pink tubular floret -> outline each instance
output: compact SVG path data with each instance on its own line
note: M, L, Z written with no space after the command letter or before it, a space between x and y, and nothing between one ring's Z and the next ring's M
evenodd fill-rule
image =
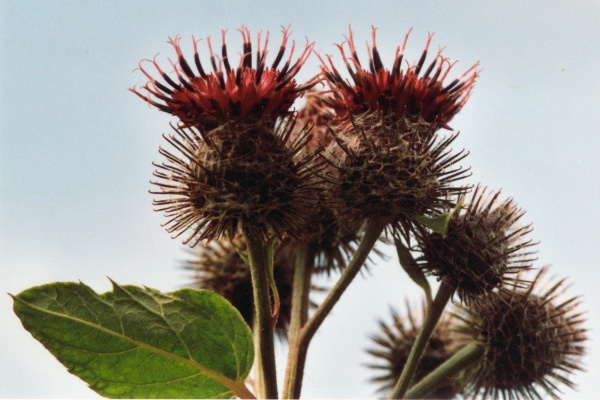
M295 61L295 41L293 41L284 65L278 71L277 67L284 55L291 36L290 26L282 28L283 36L280 49L270 68L265 66L268 52L269 31L262 42L262 30L257 34L256 68L253 68L251 32L245 25L238 30L243 38L243 50L240 60L235 69L231 68L226 43L226 29L221 32L222 46L220 55L215 54L210 36L206 37L212 72L206 73L201 64L198 49L198 41L192 35L195 65L199 75L193 71L183 54L180 35L169 37L168 42L175 50L177 60L168 60L172 67L169 75L159 66L156 55L154 60L142 60L138 68L149 81L143 88L148 94L141 94L138 88L129 89L144 100L163 111L173 114L186 124L211 129L227 119L244 117L262 118L268 115L272 118L287 115L294 101L302 92L315 84L314 80L299 86L293 79L313 51L314 45L307 40L305 48ZM145 61L151 62L162 79L155 79L144 65Z
M283 27L282 25L282 29L283 37L281 47L285 48L288 40L292 33L290 29L291 25L286 26L288 27Z
M175 50L178 57L183 57L183 55L180 47L180 43L181 39L180 35L176 35L175 38L172 39L171 37L167 38L170 39L166 42L173 46Z
M330 57L321 58L321 78L328 82L331 90L335 94L330 102L340 116L377 110L383 113L420 119L430 122L436 122L441 127L448 127L447 124L462 107L468 98L478 74L475 70L478 62L445 87L443 83L455 63L441 55L446 48L440 47L432 62L426 63L434 33L428 32L427 40L422 54L415 64L402 65L409 36L412 30L407 32L401 45L396 47L394 62L391 70L384 67L377 48L377 28L372 27L371 36L371 43L367 42L367 49L369 56L369 68L362 67L357 56L353 31L349 26L348 35L344 35L345 41L337 46L351 78L350 80L343 78ZM347 53L346 44L350 53Z

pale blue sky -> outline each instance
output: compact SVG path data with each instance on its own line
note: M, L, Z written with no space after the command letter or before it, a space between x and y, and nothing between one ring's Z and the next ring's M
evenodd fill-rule
M160 159L157 150L171 117L148 107L126 88L146 82L141 73L132 73L139 60L159 54L163 63L174 54L166 39L181 33L184 45L191 49L191 37L213 36L218 43L221 29L228 29L231 45L240 44L236 29L245 24L254 32L271 29L273 46L278 43L280 26L292 23L293 38L302 43L307 35L321 52L336 54L333 44L341 42L350 22L359 45L370 38L371 25L377 26L380 53L389 66L395 47L413 27L406 57L414 62L420 55L429 31L434 32L433 47L447 46L444 55L458 61L456 74L480 60L482 72L468 104L450 124L462 133L455 146L472 151L464 163L472 166L472 183L481 182L514 198L527 212L523 220L534 224L533 238L540 241L538 266L552 263L554 275L571 277L571 295L582 294L589 321L589 355L584 359L588 372L573 376L581 392L566 391L564 399L594 398L600 391L600 352L594 339L600 330L600 177L600 77L597 72L600 61L600 1L471 2L467 1L303 1L299 2L233 1L0 1L0 292L15 294L31 286L57 281L83 281L100 292L110 289L106 275L123 284L142 284L169 292L186 283L185 275L176 265L185 255L181 245L161 228L162 216L152 211L149 180L153 169L150 162ZM360 364L370 361L363 351L380 315L388 319L387 305L402 305L407 293L418 303L418 293L392 260L372 268L370 276L356 280L311 345L303 394L308 397L372 398L375 388L366 382L371 373ZM13 312L10 297L0 295L0 318L2 322L0 374L0 397L97 398L82 381L71 375L23 329ZM313 56L300 76L305 79L316 72L317 59Z

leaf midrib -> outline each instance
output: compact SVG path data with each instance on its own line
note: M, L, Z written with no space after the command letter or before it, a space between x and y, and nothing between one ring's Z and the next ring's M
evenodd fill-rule
M150 345L146 343L135 340L121 333L108 329L104 327L70 315L49 310L25 301L11 294L10 296L16 301L28 307L37 311L82 324L130 343L137 347L162 356L166 358L172 359L189 366L197 370L201 373L221 384L229 389L237 396L241 398L256 398L244 385L200 364L193 360L173 354L159 348Z

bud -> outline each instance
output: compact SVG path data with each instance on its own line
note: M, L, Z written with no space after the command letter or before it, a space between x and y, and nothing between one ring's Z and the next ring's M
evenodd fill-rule
M367 366L383 373L372 378L371 382L380 385L378 392L386 397L390 395L400 376L420 329L424 317L425 307L422 307L421 316L414 316L407 303L407 314L402 318L395 310L391 308L392 323L388 325L382 321L378 322L382 332L371 336L374 346L367 351L379 361ZM452 356L455 348L453 344L452 332L449 328L450 324L450 318L446 316L440 320L433 333L422 357L414 376L414 382L417 382L427 375ZM444 399L450 399L461 393L461 389L458 379L450 378L427 398Z
M495 288L501 288L506 282L516 284L514 276L520 271L531 267L534 253L526 250L536 244L527 238L532 229L530 225L524 226L517 224L524 213L510 198L501 202L499 200L500 192L486 196L486 189L478 186L467 203L466 208L459 213L455 213L450 219L445 235L436 232L422 231L418 234L418 248L423 254L417 261L424 271L441 279L445 278L447 282L456 288L458 296L463 302L468 303L473 300L481 300Z
M153 175L159 179L151 183L160 189L151 193L162 196L154 201L156 211L164 212L168 220L163 226L177 237L188 230L189 234L184 243L192 242L192 246L205 239L211 240L225 236L235 237L241 223L249 234L266 238L274 234L279 237L301 234L304 226L310 223L310 215L318 200L318 166L310 161L316 157L316 153L300 154L308 139L305 135L296 140L289 140L295 123L293 119L285 121L273 128L259 124L249 125L225 124L218 128L218 139L212 140L210 136L202 136L196 128L173 127L176 135L162 135L177 152L161 148L160 153L167 161L156 165L157 169Z
M311 222L300 239L309 250L309 257L313 259L315 263L313 272L318 273L324 272L329 275L332 270L343 270L357 246L359 239L360 224L351 224L348 217L339 212L331 198L331 191L332 183L330 178L334 172L334 167L328 163L320 163L321 175L325 177L319 184L319 202L313 210L310 218ZM323 148L331 144L334 138L330 131L335 122L335 115L330 107L326 105L327 94L312 89L305 96L304 106L297 113L296 129L293 133L294 137L303 134L302 129L310 128L311 138L303 150L307 153L314 151L320 152ZM320 159L313 160L318 163Z
M453 183L470 175L467 169L463 169L456 164L469 154L463 151L453 154L449 147L456 137L455 135L438 141L434 135L425 140L417 136L414 131L406 131L406 127L397 123L389 125L376 114L362 117L361 122L348 126L339 126L335 133L336 143L329 147L327 156L331 164L335 166L332 177L331 198L338 202L336 206L340 214L345 216L351 225L359 225L371 217L389 217L395 227L407 238L415 225L415 217L439 213L446 208L454 206L450 199L452 195L457 196L465 192L467 187L454 187Z
M482 361L474 365L465 375L468 397L479 395L483 398L513 398L536 399L542 398L540 390L545 391L551 398L558 398L557 384L564 384L573 389L574 385L569 379L569 374L581 369L581 357L586 353L582 343L587 340L583 326L585 320L579 308L580 302L577 297L563 299L566 288L564 279L557 282L543 282L548 269L543 267L534 278L529 289L517 288L513 291L500 291L489 297L486 302L475 303L471 308L462 308L457 316L463 322L458 329L465 343L475 340L481 343L484 348Z

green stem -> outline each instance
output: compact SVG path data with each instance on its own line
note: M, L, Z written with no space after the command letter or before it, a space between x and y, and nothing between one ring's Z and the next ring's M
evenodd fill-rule
M418 383L411 388L405 395L404 399L416 399L425 397L447 382L448 379L480 360L484 353L484 347L479 343L474 341L463 348L425 377Z
M396 399L403 398L409 386L431 336L448 302L452 296L455 290L453 286L449 284L443 279L434 300L428 309L425 319L409 355L400 377L393 391L392 398Z
M312 253L307 245L306 248L300 249L296 255L296 259L292 293L292 300L288 360L284 385L283 398L287 399L292 398L299 398L301 390L305 363L306 359L306 352L301 354L300 347L301 329L308 319L309 299L312 271L314 267L314 257L311 257Z
M248 248L248 255L252 281L255 310L254 323L255 366L257 377L257 398L278 398L277 390L273 327L269 285L269 261L267 245L261 237L250 234L243 229L245 238Z
M344 271L336 284L329 293L326 298L303 328L301 333L297 351L299 360L305 360L309 345L312 338L325 319L344 292L358 273L366 260L370 252L391 219L386 217L368 219L364 235L362 240L352 259Z

